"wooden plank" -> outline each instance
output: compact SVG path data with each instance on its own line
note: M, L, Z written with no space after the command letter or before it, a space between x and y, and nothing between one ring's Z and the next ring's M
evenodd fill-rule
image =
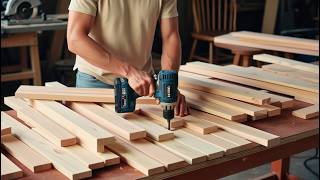
M244 149L251 148L258 145L259 144L253 143L243 138L232 134L226 131L220 130L218 131L210 134L212 135L220 138L225 140L242 147Z
M262 32L265 33L274 34L274 32L277 20L278 14L279 0L275 0L271 1L267 1L265 2L264 13L262 27Z
M74 134L78 137L80 145L84 147L92 152L104 152L104 145L105 145L116 140L111 133L92 122L88 119L75 112L70 109L59 103L54 101L40 100L33 100L33 107L54 121L59 124L63 124L65 129L66 129Z
M266 62L269 63L276 64L288 67L314 73L319 74L319 66L310 63L306 63L295 60L280 57L267 54L260 54L258 55L254 55L253 58L254 59L258 61Z
M250 79L238 76L231 75L223 73L221 73L217 71L202 69L199 72L199 67L190 67L182 66L181 69L183 70L192 72L200 74L210 74L210 76L220 79L225 80L232 82L241 84L272 91L278 93L280 93L292 96L298 97L302 96L310 100L318 101L319 97L319 95L320 94L307 91L292 88L280 85L276 85L271 83ZM199 84L197 84L197 87L195 87L195 83L193 83L190 87L198 88ZM210 82L212 80L205 80ZM252 104L256 104L258 103L254 103ZM202 89L197 89L200 90ZM232 98L235 99L237 98Z
M260 107L266 110L267 110L268 117L272 117L277 116L281 114L281 108L268 104L263 104L265 105L261 105Z
M231 109L221 105L211 102L210 103L201 101L202 100L193 99L188 97L187 100L189 106L195 109L203 111L220 117L233 121L239 122L243 122L247 120L247 115L241 112L234 110Z
M252 116L256 116L264 114L267 114L267 111L263 109L253 105L231 99L221 96L196 90L190 89L180 89L181 93L185 95L186 97L190 97L194 99L202 100L210 102L227 107Z
M15 73L3 74L1 76L1 82L15 81L20 80L32 79L34 76L34 72L31 71L31 70L28 70L24 71Z
M190 88L214 94L227 97L234 99L240 100L242 101L261 105L269 102L270 101L270 97L261 96L261 94L244 91L239 91L238 89L232 88L229 87L216 84L210 79L196 79L192 77L187 77L179 75L179 87L184 88ZM180 67L184 70L189 71L184 67Z
M13 135L7 135L1 137L1 143L8 153L10 154L18 160L25 166L33 172L36 173L48 170L52 168L52 164L49 160L38 153L36 152Z
M304 119L311 119L319 116L319 104L317 104L301 109L291 112L293 113L291 114L297 117Z
M86 165L79 161L60 147L54 145L50 143L45 139L41 136L26 127L14 119L10 116L3 112L1 112L1 121L8 125L12 127L13 132L20 140L40 154L45 157L50 161L51 161L54 167L63 174L70 179L79 179L91 177L92 173L90 169L86 167Z
M272 147L278 145L280 142L280 137L260 130L254 128L240 123L234 122L212 115L204 113L194 110L191 109L191 113L195 116L208 120L215 124L219 127L231 133L239 136L251 141L268 147Z
M206 161L207 157L204 153L202 153L179 142L174 139L172 139L172 140L160 142L154 141L153 142L158 145L179 156L184 159L184 160L190 164L195 164L200 163Z
M272 45L261 43L262 41L256 42L258 41L249 41L246 39L245 41L240 39L239 37L235 37L233 33L229 33L229 34L218 36L214 38L214 42L216 43L223 44L227 44L231 45L248 47L257 48L261 49L278 51L291 53L298 54L302 54L314 56L318 56L319 54L319 50L316 51L312 50L304 49L303 46L298 46L295 48L287 47L276 45Z
M5 156L1 153L1 179L5 180L10 179L15 179L23 177L23 171L12 162Z
M114 89L96 88L75 88L69 87L61 88L57 87L41 86L33 86L21 85L17 90L15 94L16 97L45 100L67 101L80 102L95 102L114 103ZM138 103L155 104L155 99L150 97L142 97L137 100Z
M221 149L226 153L224 154L231 154L239 152L243 150L241 146L238 145L224 139L216 136L211 135L213 134L208 134L204 135L200 134L188 129L181 129L184 131L188 133L193 135L194 136L199 138L207 143L209 143Z
M278 35L270 34L260 33L245 31L241 31L239 32L235 32L231 33L232 35L233 36L238 37L242 40L248 41L249 39L261 43L271 45L286 47L292 48L307 49L305 50L319 51L319 40L308 39L292 37Z
M270 92L266 91L266 93L268 93L271 98L271 100L270 104L273 104L279 102L280 104L281 109L285 109L292 108L294 106L295 100L291 98L285 97L280 95L274 94ZM264 91L266 90L261 90Z
M136 169L140 171L146 175L149 176L161 173L165 171L165 167L159 162L153 159L136 149L130 146L126 143L122 141L118 138L117 141L109 144L107 145L108 149L109 149L121 157L121 160L125 162Z
M188 165L188 163L178 156L144 139L141 139L133 141L129 141L122 138L118 137L120 139L128 145L142 152L148 156L163 164L166 168L169 172L170 171L182 168Z
M41 113L35 110L26 103L26 102L19 98L11 97L5 97L4 100L5 104L12 108L12 109L16 110L18 118L22 119L24 121L28 124L37 132L48 139L53 143L58 146L62 146L62 147L74 145L77 143L77 139L75 135L72 134L56 123L52 120L45 116Z
M137 113L140 113L153 119L149 119L152 120L165 127L168 127L167 120L163 118L162 111L158 104L157 106L151 105L146 106L144 105L138 105L139 111L138 109ZM185 125L185 121L186 120L182 119L175 118L170 121L171 127L172 128L180 128L184 126ZM161 114L159 117L159 109ZM158 112L157 113L157 114L154 113Z
M217 131L218 127L208 121L201 119L198 118L191 115L187 115L189 116L181 117L177 117L176 115L172 121L176 120L185 122L185 127L193 130L198 132L202 134L206 134ZM163 122L167 121L163 118L163 113L161 108L158 106L153 106L139 105L138 107L143 111L149 112L147 113L153 117L151 118L157 119L162 122Z
M304 80L315 83L319 83L319 81L318 74L305 71L304 71L297 69L291 68L289 67L276 64L267 64L269 65L264 65L262 66L262 70L278 74L278 75L287 76L291 78L296 78Z
M75 111L89 119L93 122L121 136L128 140L133 140L140 139L146 137L146 130L126 120L113 111L110 110L93 103L72 103L70 107Z
M206 142L202 140L202 139L185 132L185 131L180 130L176 130L174 131L176 136L175 140L178 142L198 151L207 155L208 160L215 159L223 156L224 154L224 153L223 149L222 149L217 146Z
M120 157L117 155L106 149L103 153L98 152L94 154L96 155L102 159L104 160L104 165L107 166L115 165L120 163Z
M9 134L11 134L11 127L9 127L5 125L1 122L1 136Z

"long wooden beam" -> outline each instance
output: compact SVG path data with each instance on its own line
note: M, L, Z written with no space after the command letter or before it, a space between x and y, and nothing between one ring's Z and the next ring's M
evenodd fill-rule
M1 179L5 180L6 179L15 179L23 177L23 171L12 162L5 156L1 153Z
M8 153L10 154L17 159L25 166L33 172L36 173L48 170L52 168L52 164L51 163L48 159L36 152L13 135L7 135L1 137L1 143Z
M77 143L77 139L75 135L72 134L56 123L52 120L45 116L41 113L35 110L26 103L26 102L19 98L13 97L5 97L4 100L5 104L15 110L16 110L18 117L24 121L29 125L37 132L48 139L53 143L57 145L62 147L74 145Z
M10 116L3 112L1 112L1 120L6 124L11 127L13 132L20 140L46 158L51 161L54 167L63 174L70 179L81 179L91 177L93 172L89 169L86 165L79 161L60 147L54 145L54 144L50 143L45 139L41 136L29 129L25 126L18 122Z
M291 114L297 117L304 119L311 119L319 116L319 104L317 104L301 109L291 112L293 113Z

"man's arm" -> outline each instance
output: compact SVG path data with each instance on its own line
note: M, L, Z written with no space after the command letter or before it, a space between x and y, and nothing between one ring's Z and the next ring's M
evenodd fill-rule
M179 71L179 69L181 62L181 45L179 32L178 23L178 17L173 17L175 18L162 19L161 22L161 31L163 43L163 48L162 52L161 61L162 70L175 70ZM175 106L175 111L176 115L183 116L187 115L189 114L187 104L185 98L185 96L179 93L176 108Z
M150 76L146 72L140 71L126 63L122 61L117 57L110 53L100 45L91 38L88 35L95 21L95 17L93 16L78 12L70 11L69 14L67 34L68 47L70 51L80 56L93 65L100 68L121 76L127 77L130 85L139 95L144 96L148 95L152 96L154 92L153 82Z

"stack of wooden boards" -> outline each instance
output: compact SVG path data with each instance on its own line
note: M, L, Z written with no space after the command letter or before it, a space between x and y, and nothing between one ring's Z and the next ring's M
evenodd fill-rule
M319 55L319 40L314 40L299 38L289 37L277 35L267 34L253 32L243 31L238 32L234 32L224 35L213 38L215 43L226 44L249 47L257 48L261 49L286 52L297 54L303 54L317 56Z
M319 115L319 90L318 75L316 69L313 64L308 72L303 71L304 73L309 74L308 78L312 80L306 80L305 77L298 78L294 78L285 74L274 72L276 68L270 71L270 66L268 70L264 70L268 65L263 68L249 67L241 67L232 65L224 66L215 65L198 62L193 62L181 67L181 71L179 77L180 86L182 89L191 88L200 91L205 91L207 93L195 93L192 97L212 102L216 102L223 96L235 99L232 101L229 99L224 101L226 106L239 109L245 106L244 102L257 105L269 111L271 116L271 109L276 115L277 104L281 104L280 108L287 108L293 105L292 98L313 104L312 106L299 110L293 112L293 115L305 119L313 118ZM289 96L289 98L284 96L276 95L266 91L266 90ZM228 81L247 86L246 87L234 84L230 84L224 81ZM243 101L240 106L239 102L235 102L234 100ZM257 115L246 113L256 118ZM210 94L206 94L211 93L219 96L214 97ZM192 105L194 99L192 99L191 104ZM298 72L296 76L300 76ZM201 98L199 94L203 94ZM227 107L223 107L225 110ZM302 72L302 70L297 71ZM208 105L212 106L213 104Z
M243 94L238 96L254 104L260 103L261 107L247 104L241 108L232 111L210 107L211 103L224 106L235 101L219 95L209 94L212 98L206 103L206 107L194 102L191 111L191 115L186 117L177 117L171 121L174 132L166 129L166 121L162 117L162 108L158 105L150 105L150 98L142 99L136 112L125 114L118 114L114 112L113 100L107 99L102 103L99 97L104 98L104 89L93 89L69 88L55 82L46 84L47 87L31 87L21 86L16 93L16 97L5 97L5 104L15 110L22 123L3 112L1 114L1 126L11 128L11 135L2 135L2 145L7 148L9 153L31 169L36 167L36 163L30 163L20 157L20 148L16 148L18 143L28 149L43 160L41 164L46 162L46 169L51 168L49 164L71 179L87 178L92 176L92 170L119 163L119 159L147 175L153 175L169 171L178 170L187 166L218 158L228 154L236 153L260 145L272 147L280 144L280 137L237 122L243 121L248 114L253 117L267 116L271 112L262 102L269 102L271 98L263 96L249 99ZM198 94L195 89L185 88L184 92L189 94L192 100L196 99ZM277 102L284 106L289 106L291 99L284 98ZM227 95L236 96L236 93L223 89L218 92L227 91ZM209 114L195 109L208 110ZM198 96L208 96L202 91ZM89 96L93 97L91 102L87 101ZM12 138L16 144L10 144ZM239 105L245 105L238 101ZM30 159L34 155L28 155ZM75 95L79 95L77 100ZM102 104L94 104L98 102Z

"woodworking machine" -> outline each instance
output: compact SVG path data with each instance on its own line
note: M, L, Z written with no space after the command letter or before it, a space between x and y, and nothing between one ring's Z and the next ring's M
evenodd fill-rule
M170 70L161 70L158 75L154 75L155 85L155 92L154 97L160 101L160 104L163 110L163 117L167 120L168 124L168 128L170 131L170 122L174 117L174 108L176 104L178 96L178 75L176 71ZM136 99L140 97L129 85L127 78L116 78L114 85L115 85L115 110L117 113L121 113L134 112L136 104Z

